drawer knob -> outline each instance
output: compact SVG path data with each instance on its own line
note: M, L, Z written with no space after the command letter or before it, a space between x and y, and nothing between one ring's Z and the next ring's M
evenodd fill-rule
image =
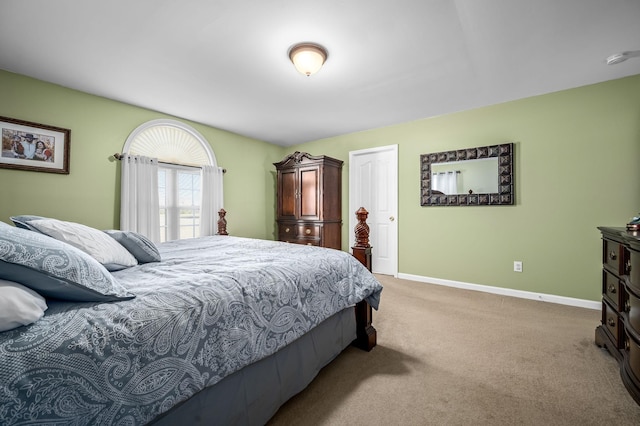
M306 229L305 232L306 235L310 235L311 233L311 229Z
M608 318L607 321L608 325L611 327L615 327L615 322L612 318Z
M290 229L291 228L285 228L285 233L289 233Z
M611 261L616 260L617 256L615 252L616 251L612 251L609 253L609 257Z
M629 350L630 348L630 344L628 338L624 340L624 346L625 350Z
M616 289L614 285L612 284L610 284L608 288L608 292L612 294L615 294L616 293Z
M623 312L629 312L630 310L630 302L631 301L627 300L625 302L625 311Z
M628 274L630 273L632 269L632 265L630 260L629 259L626 263L626 273Z

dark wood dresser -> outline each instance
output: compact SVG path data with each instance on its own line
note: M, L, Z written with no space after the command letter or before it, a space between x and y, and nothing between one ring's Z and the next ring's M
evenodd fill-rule
M343 161L325 156L314 156L307 153L297 151L287 156L280 162L274 164L277 170L277 214L278 240L294 243L341 249L342 169Z
M601 324L596 328L595 341L598 346L606 348L620 363L622 381L635 401L640 404L640 233L634 232L627 232L625 228L603 227L598 227L602 234L602 261L603 265L602 276L602 313Z

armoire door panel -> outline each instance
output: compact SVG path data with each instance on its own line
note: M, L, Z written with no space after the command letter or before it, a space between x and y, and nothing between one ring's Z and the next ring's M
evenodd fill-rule
M281 187L279 192L280 196L280 216L284 218L288 217L292 218L296 218L296 175L295 171L284 171L281 175Z
M319 219L319 198L318 196L319 168L313 168L311 169L300 169L300 217L306 219Z

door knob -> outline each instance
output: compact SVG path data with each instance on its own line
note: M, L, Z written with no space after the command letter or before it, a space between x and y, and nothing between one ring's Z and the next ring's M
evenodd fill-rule
M389 219L392 223L395 219L394 216L390 216Z

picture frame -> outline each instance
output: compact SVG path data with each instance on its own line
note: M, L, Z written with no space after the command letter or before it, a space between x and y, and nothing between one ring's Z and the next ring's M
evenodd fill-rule
M66 129L43 124L0 116L0 134L2 142L0 156L0 168L53 173L69 174L70 152L70 129Z

